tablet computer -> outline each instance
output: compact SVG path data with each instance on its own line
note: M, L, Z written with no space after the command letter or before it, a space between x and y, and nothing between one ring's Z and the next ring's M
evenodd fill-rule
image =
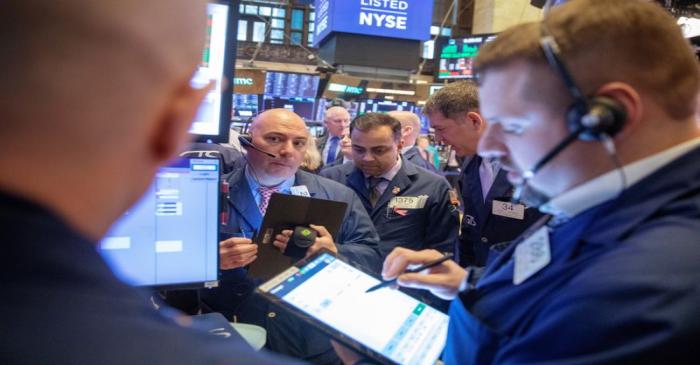
M258 293L315 326L349 347L372 359L384 363L423 365L433 365L442 352L446 339L448 323L447 315L398 290L387 287L368 293L364 292L381 281L338 258L328 251L320 252L297 263L258 287Z
M307 227L311 224L324 226L335 240L338 236L348 204L343 202L308 197L277 193L273 193L270 200L258 234L253 241L258 244L258 258L249 267L249 275L264 280L268 280L293 264L298 258L293 259L282 254L278 248L273 245L274 237L286 229L294 230L297 225Z

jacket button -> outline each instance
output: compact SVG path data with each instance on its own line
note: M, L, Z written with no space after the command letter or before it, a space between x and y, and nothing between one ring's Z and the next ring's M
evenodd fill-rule
M268 315L269 318L273 318L276 317L276 312L269 312Z
M487 241L489 240L485 237L481 237L481 241L485 243L489 242Z

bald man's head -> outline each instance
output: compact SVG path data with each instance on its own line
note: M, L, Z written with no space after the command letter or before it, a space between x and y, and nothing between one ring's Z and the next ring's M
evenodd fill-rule
M4 0L0 5L0 44L11 52L15 57L0 57L0 119L4 121L0 127L0 140L31 137L34 143L43 138L56 140L59 129L62 137L76 141L101 139L102 144L109 144L110 138L127 133L129 124L144 127L144 119L154 104L163 103L163 89L191 76L202 49L205 27L205 1L179 0L130 0L108 1L78 0L47 1L43 0Z
M387 113L392 117L400 121L402 129L402 137L404 141L404 148L414 146L421 129L420 119L417 114L407 111L392 111Z
M16 173L0 175L0 188L31 199L51 208L83 233L93 238L99 237L124 210L140 197L151 181L158 166L174 156L187 137L187 131L208 88L197 89L190 86L190 80L201 58L206 28L206 2L202 0L130 0L108 1L80 0L2 0L0 4L0 46L8 53L0 58L0 169Z
M251 126L251 132L252 142L259 148L278 157L273 158L252 149L248 150L247 159L257 179L264 185L276 185L295 174L303 160L306 151L309 134L303 119L293 112L286 109L272 109L264 112L256 117Z

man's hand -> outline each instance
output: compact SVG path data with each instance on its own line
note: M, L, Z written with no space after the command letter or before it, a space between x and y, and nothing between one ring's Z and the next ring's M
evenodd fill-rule
M293 231L291 230L283 230L280 234L276 235L274 242L273 240L273 245L279 249L283 254L285 251L289 241L290 240L293 233Z
M323 248L327 249L337 255L338 251L336 246L333 241L333 238L324 226L310 224L310 228L316 230L318 233L314 244L310 246L306 253L306 257L309 257Z
M350 365L354 364L364 358L359 354L343 345L333 340L329 340L336 353L341 360L345 365Z
M258 248L256 244L253 244L251 240L247 238L233 237L219 243L220 263L220 268L223 270L228 270L246 266L257 259L257 252Z
M405 248L397 247L386 258L383 266L382 275L385 280L390 280L398 277L397 281L400 286L412 288L426 289L430 291L435 295L446 300L452 300L458 295L467 275L467 271L451 260L419 273L413 273L401 274L410 266L417 266L432 260L438 259L444 255L435 250L413 251Z

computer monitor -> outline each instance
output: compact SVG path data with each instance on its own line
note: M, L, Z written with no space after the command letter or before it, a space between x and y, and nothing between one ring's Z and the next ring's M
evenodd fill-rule
M314 113L316 102L314 98L288 97L276 97L265 95L263 102L263 109L266 110L278 108L284 108L293 111L304 119L308 121L314 120Z
M470 79L475 77L474 70L474 61L481 47L488 42L495 39L496 35L476 35L471 37L458 39L450 39L440 48L438 63L438 73L437 78L441 80L452 79Z
M246 119L255 116L259 111L259 95L255 94L233 94L233 117L240 119Z
M153 182L144 196L113 225L98 246L98 250L117 276L129 285L159 288L187 288L216 286L218 282L218 252L220 159L190 158L181 158L166 166L159 169Z
M294 73L268 71L266 74L265 88L264 95L272 97L303 98L314 98L317 96L320 77L317 75Z
M401 101L381 100L369 99L360 103L358 111L358 115L362 115L366 113L373 112L385 113L392 111L413 111L415 104L411 102Z
M225 1L207 3L207 12L208 20L206 38L202 54L202 59L190 83L196 86L206 86L211 80L215 81L215 86L205 98L201 105L189 131L199 141L227 142L228 138L228 132L230 120L232 85L236 45L234 13L231 5Z

